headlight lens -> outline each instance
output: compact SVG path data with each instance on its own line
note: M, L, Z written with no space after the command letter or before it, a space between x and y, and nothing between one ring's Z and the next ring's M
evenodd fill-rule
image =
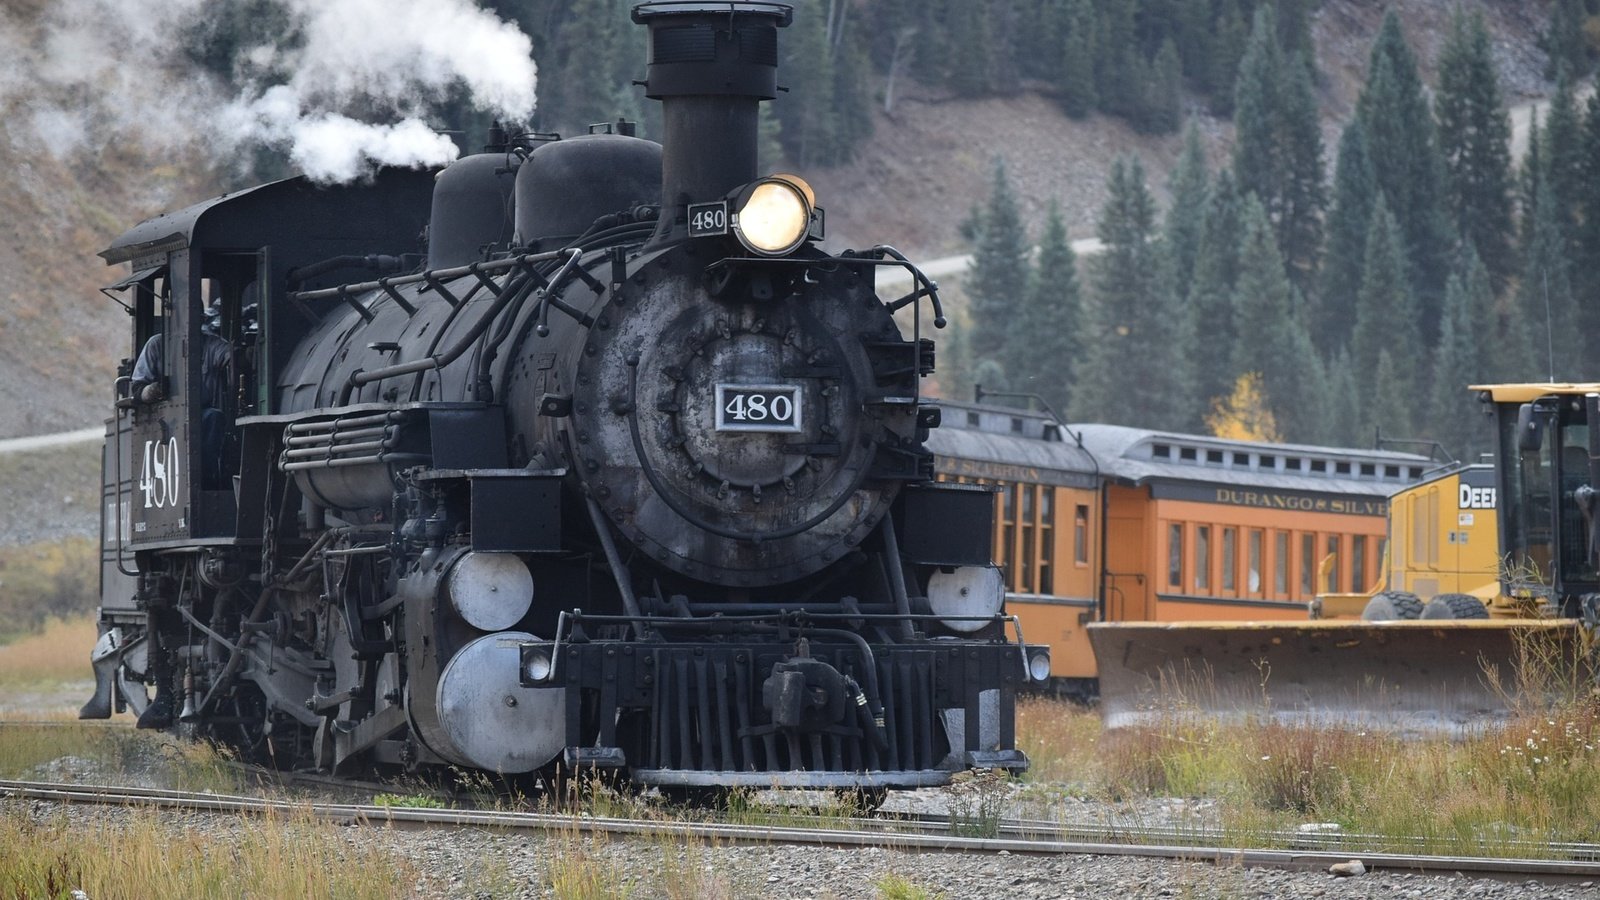
M1051 670L1051 660L1048 648L1039 648L1031 651L1028 657L1028 667L1030 679L1035 682L1044 682L1050 678Z
M778 256L791 252L803 242L809 230L812 207L809 187L797 179L787 176L763 180L755 185L739 210L735 230L741 242L754 253L769 256Z
M524 658L525 662L524 666L526 677L529 682L539 683L548 680L554 671L551 657L546 649L539 648L527 651Z

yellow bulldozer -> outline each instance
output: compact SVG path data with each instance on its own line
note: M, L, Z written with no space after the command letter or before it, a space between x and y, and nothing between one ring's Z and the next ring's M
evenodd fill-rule
M1486 384L1470 388L1489 406L1496 432L1494 463L1449 467L1397 492L1390 500L1388 536L1379 582L1366 592L1321 594L1309 604L1307 622L1105 623L1088 628L1099 669L1102 716L1108 728L1153 723L1177 713L1307 724L1373 727L1418 734L1461 733L1507 717L1539 680L1529 677L1529 666L1575 678L1592 671L1592 649L1600 611L1600 384Z

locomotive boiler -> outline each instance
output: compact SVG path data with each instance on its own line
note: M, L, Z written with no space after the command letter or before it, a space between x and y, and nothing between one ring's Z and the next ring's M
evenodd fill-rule
M489 147L438 172L382 171L366 184L330 187L295 178L216 199L137 225L102 255L133 270L115 289L133 316L135 349L159 333L163 376L151 392L124 373L105 451L101 634L93 655L98 687L83 716L131 710L141 724L224 739L256 759L339 772L454 766L513 775L604 769L668 790L784 785L878 790L941 783L967 767L1025 768L1013 738L1013 692L1049 671L1046 648L1022 645L991 559L992 494L976 486L935 484L925 439L940 417L919 386L935 363L922 308L938 308L936 288L890 247L826 253L816 194L796 175L757 175L757 105L776 96L777 39L792 10L766 1L640 3L632 18L650 31L646 95L663 103L663 142L644 141L619 121L576 137L495 133ZM887 265L912 270L915 290L889 302L874 293L874 271Z

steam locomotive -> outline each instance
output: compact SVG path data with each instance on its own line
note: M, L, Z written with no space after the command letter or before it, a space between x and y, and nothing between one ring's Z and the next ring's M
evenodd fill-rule
M140 723L227 742L249 758L340 773L453 766L517 776L597 769L670 791L782 786L871 790L939 784L965 768L1024 769L1013 735L1014 692L1048 673L1048 649L1020 643L990 553L994 506L988 488L934 483L925 439L940 417L918 388L935 363L922 309L942 323L935 286L891 247L831 254L819 249L824 219L811 187L794 175L757 176L757 106L776 95L777 38L793 11L769 2L647 2L632 11L651 39L646 95L663 103L664 141L646 142L620 121L576 137L495 133L490 146L437 172L382 170L366 184L322 187L297 177L221 197L138 224L101 255L132 272L110 290L131 312L135 349L154 337L154 391L125 363L103 456L102 603L89 719L131 710ZM874 293L874 271L887 265L912 271L915 289L888 303ZM909 338L893 315L908 306Z

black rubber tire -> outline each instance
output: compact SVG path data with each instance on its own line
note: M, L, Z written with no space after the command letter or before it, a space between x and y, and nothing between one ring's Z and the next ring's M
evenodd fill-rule
M1384 591L1374 596L1363 610L1361 617L1363 621L1382 621L1415 620L1421 617L1424 607L1420 598L1414 593L1403 591Z
M1478 598L1468 594L1458 593L1448 593L1435 596L1427 602L1420 617L1427 620L1484 619L1489 617L1488 610Z

